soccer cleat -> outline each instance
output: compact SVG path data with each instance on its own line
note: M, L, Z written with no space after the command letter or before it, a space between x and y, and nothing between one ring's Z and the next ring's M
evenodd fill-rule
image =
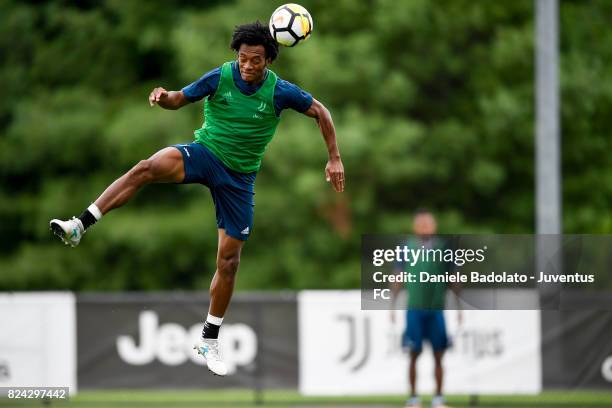
M415 397L411 397L406 401L405 408L420 408L422 407L421 402L419 397L413 396Z
M66 245L70 245L72 247L76 247L79 243L85 231L82 222L77 218L73 217L72 219L65 221L60 220L56 219L51 220L49 225L52 232L62 240Z
M433 408L450 408L445 404L444 397L439 395L432 397L431 406Z
M228 370L225 364L221 359L219 352L218 339L206 339L202 338L200 343L194 347L198 354L202 355L205 359L207 364L208 369L214 374L219 376L223 376L227 375Z

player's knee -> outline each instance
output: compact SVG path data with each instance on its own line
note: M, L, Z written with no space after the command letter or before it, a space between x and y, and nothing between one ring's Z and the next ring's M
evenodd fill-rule
M217 262L217 268L220 273L222 278L225 280L233 282L234 279L237 272L240 261L238 256L231 256L227 257L220 257Z
M140 185L148 183L153 180L153 174L152 170L153 164L151 160L147 159L148 160L142 160L138 163L129 171L128 175L131 181L135 183Z

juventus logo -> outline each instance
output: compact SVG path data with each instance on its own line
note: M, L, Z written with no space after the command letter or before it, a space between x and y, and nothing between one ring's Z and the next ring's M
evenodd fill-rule
M266 109L267 103L264 101L262 101L257 109L258 111L262 112Z
M367 363L370 353L371 340L370 337L370 321L368 316L361 320L354 319L355 317L348 315L338 315L338 320L347 322L348 332L348 347L345 353L340 357L339 361L344 364L348 364L351 371L355 372L361 369Z

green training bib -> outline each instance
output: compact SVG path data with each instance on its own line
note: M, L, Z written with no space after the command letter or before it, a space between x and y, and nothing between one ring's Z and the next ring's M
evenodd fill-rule
M204 105L204 123L202 127L194 132L196 142L203 144L230 169L243 173L248 173L259 170L266 147L273 137L280 118L276 116L274 105L274 93L277 77L270 69L262 85L255 94L248 96L243 94L234 83L232 71L232 62L227 62L222 65L219 84L214 96L205 100Z

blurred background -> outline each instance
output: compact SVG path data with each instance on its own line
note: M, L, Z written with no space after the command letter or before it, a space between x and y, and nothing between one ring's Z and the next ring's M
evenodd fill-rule
M331 108L347 176L346 194L336 195L323 179L326 151L315 121L287 110L258 175L254 232L242 261L238 289L357 288L358 251L361 233L397 233L409 230L411 212L417 207L430 207L438 216L441 233L534 233L534 6L531 0L507 2L473 1L348 1L302 1L316 19L313 37L297 48L283 49L272 68L282 77L299 85ZM228 45L234 25L258 19L265 21L280 2L224 1L4 1L0 4L1 26L0 177L0 271L0 290L66 289L93 290L207 289L214 270L216 238L213 204L204 186L147 186L131 204L99 223L77 251L69 251L50 238L48 219L78 215L106 186L141 159L170 144L191 141L203 118L200 102L176 111L149 108L146 97L154 85L178 90L234 56ZM612 10L611 1L560 1L560 71L562 110L563 233L611 233L612 169L609 123L612 113L612 33L608 28Z
M266 155L257 181L254 232L244 250L237 285L238 292L316 289L355 289L359 287L361 233L410 233L412 211L424 206L436 213L440 233L535 233L535 186L534 1L414 0L406 1L300 0L315 18L312 38L296 48L282 49L271 69L321 100L331 111L346 172L346 193L336 194L324 180L326 149L314 120L287 110ZM77 216L103 189L137 162L169 144L190 142L203 119L201 102L174 112L148 106L147 96L155 85L176 91L234 56L228 45L235 25L260 19L264 23L281 1L164 1L160 0L50 1L1 0L0 11L0 291L42 291L107 292L181 290L206 292L214 273L217 238L213 204L205 186L154 185L144 188L131 203L94 226L76 251L60 245L47 228L49 219ZM612 234L612 140L609 129L612 124L612 2L607 0L559 0L562 231L566 233ZM599 333L611 333L609 321Z

